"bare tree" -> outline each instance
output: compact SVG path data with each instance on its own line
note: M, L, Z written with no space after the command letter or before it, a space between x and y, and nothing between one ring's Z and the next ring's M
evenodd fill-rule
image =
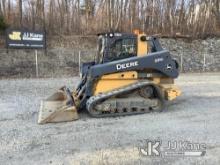
M194 37L202 37L210 35L219 34L220 32L220 0L138 0L105 0L101 1L97 0L19 0L15 1L11 0L0 0L0 14L10 26L22 27L24 25L33 29L45 29L50 34L93 34L101 31L118 30L126 32L131 32L136 28L141 29L149 34L159 33L163 35L168 35L172 36L178 33L185 35L190 35Z
M22 5L23 7L22 2L22 0L17 0L17 8L18 12L17 12L19 16L19 26L22 27L23 27L22 19L23 15Z
M212 11L215 17L215 27L217 31L220 31L220 0L214 0L212 7Z

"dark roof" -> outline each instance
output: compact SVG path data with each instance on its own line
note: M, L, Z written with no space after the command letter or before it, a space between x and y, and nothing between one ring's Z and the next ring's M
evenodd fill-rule
M103 33L98 33L97 36L109 36L110 34L114 34L114 36L134 36L136 35L132 33L128 33L114 32L101 32Z

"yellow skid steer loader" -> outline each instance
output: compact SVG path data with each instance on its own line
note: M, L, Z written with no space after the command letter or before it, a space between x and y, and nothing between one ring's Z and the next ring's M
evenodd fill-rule
M102 33L98 35L98 50L95 60L91 62L83 63L80 70L81 80L76 88L72 93L68 88L63 87L54 94L41 102L41 106L39 114L38 123L43 124L41 123L68 121L78 119L78 111L83 110L87 110L92 117L107 117L127 115L140 114L156 111L160 111L164 110L166 101L171 101L181 94L180 89L174 85L174 79L178 77L178 64L176 60L172 59L168 50L163 49L159 42L158 38L154 37L149 37L144 34L112 33Z

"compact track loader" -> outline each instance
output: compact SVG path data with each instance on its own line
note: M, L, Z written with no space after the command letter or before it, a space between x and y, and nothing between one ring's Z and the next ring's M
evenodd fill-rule
M171 56L168 50L163 49L160 44L158 38L154 37L148 37L144 34L110 33L98 34L98 49L96 57L94 61L81 64L81 70L80 68L81 80L76 88L72 93L68 88L63 87L54 94L41 102L41 106L39 114L38 123L68 121L78 119L78 111L83 110L87 110L92 117L105 117L127 115L140 114L155 111L160 111L164 110L166 101L174 100L178 96L181 94L180 88L174 85L174 79L178 77L178 64Z

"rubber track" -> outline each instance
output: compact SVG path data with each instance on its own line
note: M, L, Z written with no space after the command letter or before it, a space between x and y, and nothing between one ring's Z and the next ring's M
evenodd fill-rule
M98 102L119 94L133 90L139 88L150 85L152 85L154 84L150 81L146 81L140 81L124 87L123 88L119 88L102 94L98 94L97 96L93 96L88 99L86 105L88 111L92 117L97 117L95 118L104 117L112 117L128 115L141 114L146 113L149 111L135 112L131 112L113 113L105 113L95 114L93 113L94 109L94 107ZM162 107L161 110L163 110L165 105L164 103L164 99L162 97L160 93L158 93L159 96L158 98L161 102ZM158 88L157 91L158 92Z

